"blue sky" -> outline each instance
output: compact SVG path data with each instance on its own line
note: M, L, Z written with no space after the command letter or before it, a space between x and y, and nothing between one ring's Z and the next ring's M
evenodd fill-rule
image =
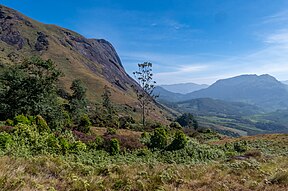
M75 31L89 38L103 38L109 40L115 47L129 75L137 68L137 63L148 61L153 63L154 77L158 84L168 84L190 82L211 84L217 80L242 74L270 74L281 80L288 80L288 0L282 0L163 0L81 0L52 0L46 1L24 0L2 0L1 3L17 10L32 18L45 23L56 24Z

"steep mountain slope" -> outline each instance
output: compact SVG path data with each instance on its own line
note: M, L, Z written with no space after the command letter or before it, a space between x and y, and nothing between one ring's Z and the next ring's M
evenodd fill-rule
M178 84L164 85L161 85L159 86L169 91L174 93L178 93L185 94L200 90L209 87L209 85L203 84L187 83L182 83Z
M60 86L68 91L72 80L77 78L82 80L88 88L88 96L90 100L98 100L103 92L103 88L106 84L112 91L112 101L118 104L125 105L125 109L132 111L137 102L135 94L131 86L138 86L135 82L125 71L118 55L113 47L108 41L101 39L88 39L72 31L53 25L48 25L40 23L27 17L16 11L1 5L0 6L0 63L5 65L19 62L24 59L33 55L40 56L45 59L53 59L65 75L60 82ZM161 109L154 105L155 113L155 117L161 118L159 114Z
M185 95L185 100L196 98L211 98L229 101L243 102L260 106L268 110L282 109L288 107L288 95L287 86L277 80L273 77L267 74L258 76L256 75L244 75L222 80L216 82L206 89L201 90L194 92Z

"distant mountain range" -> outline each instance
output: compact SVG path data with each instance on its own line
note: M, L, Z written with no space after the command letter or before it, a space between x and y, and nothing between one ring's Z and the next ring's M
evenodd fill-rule
M175 93L185 94L200 90L209 87L209 85L205 84L186 83L181 83L177 84L165 85L160 85L160 87L164 88L164 89L169 91Z
M216 99L224 101L236 102L240 102L258 106L269 111L273 111L279 109L284 109L288 108L288 86L278 80L272 76L267 74L263 75L243 75L221 80L219 80L207 88L196 91L186 94L181 95L157 89L155 90L160 94L159 99L161 101L168 102L172 102L187 101L192 99L201 98L209 98Z
M265 133L275 133L288 132L288 122L287 118L288 112L288 86L284 83L279 81L272 76L266 74L264 75L242 75L231 78L219 80L207 88L185 94L171 92L161 87L157 87L154 93L159 95L158 101L179 112L187 112L192 113L197 116L200 126L213 128L220 132L231 135L249 135Z

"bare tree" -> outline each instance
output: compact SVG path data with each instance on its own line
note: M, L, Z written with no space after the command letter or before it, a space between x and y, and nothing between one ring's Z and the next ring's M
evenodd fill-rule
M154 80L153 82L152 63L148 62L145 62L141 64L138 64L138 71L133 72L134 76L141 88L140 90L139 88L137 89L135 88L140 107L142 111L142 122L144 128L145 126L145 124L147 112L149 109L149 107L148 107L151 102L156 96L153 95L153 91L155 87L156 82Z

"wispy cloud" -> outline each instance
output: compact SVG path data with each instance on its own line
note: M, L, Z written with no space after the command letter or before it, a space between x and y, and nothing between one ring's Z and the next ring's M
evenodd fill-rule
M284 11L279 12L273 15L267 16L263 18L262 23L265 24L275 24L279 23L288 22L288 10L284 10Z

